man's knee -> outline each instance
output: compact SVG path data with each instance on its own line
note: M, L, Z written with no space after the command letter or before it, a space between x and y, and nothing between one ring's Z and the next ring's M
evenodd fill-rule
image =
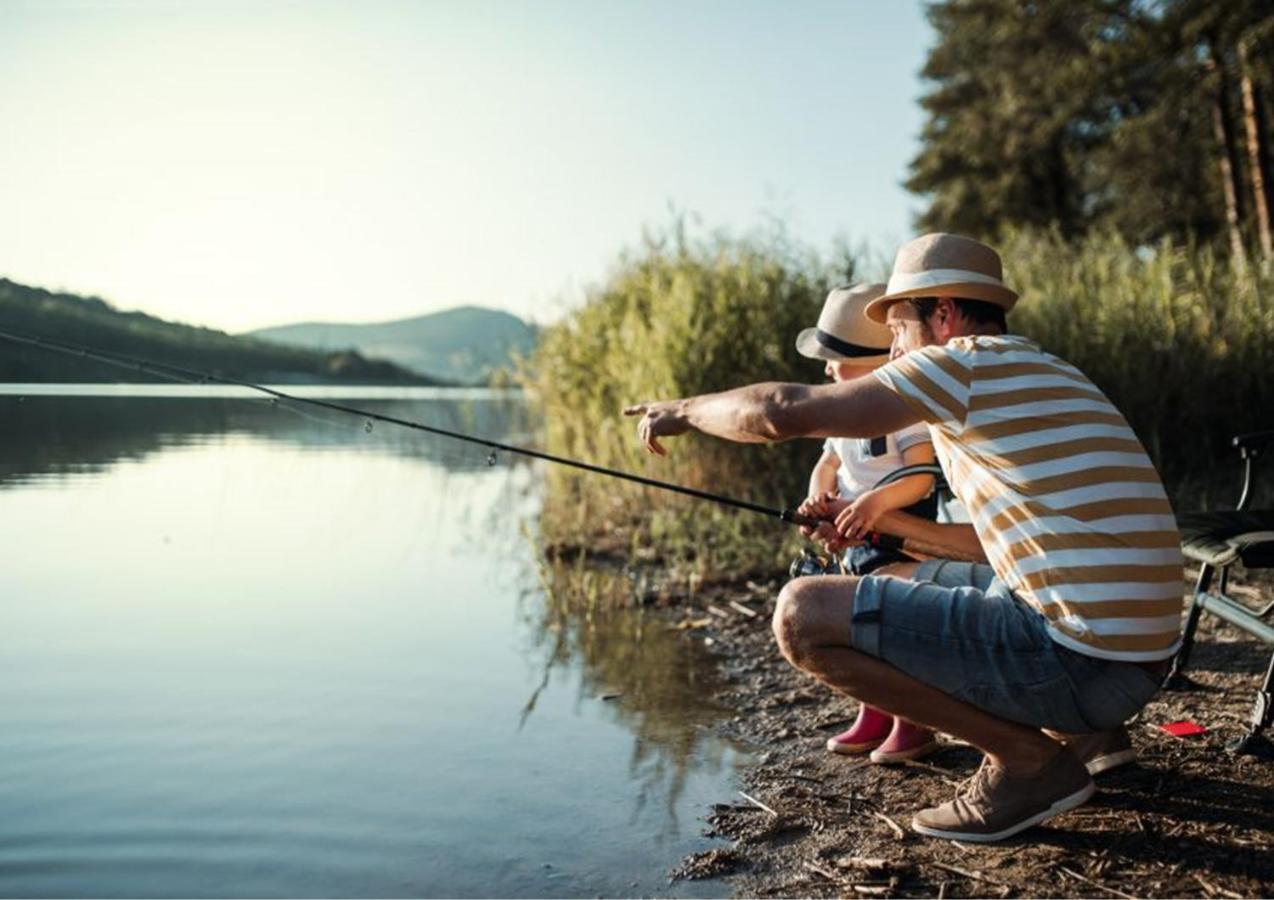
M800 640L798 621L798 608L802 602L801 597L809 593L803 589L803 584L809 578L798 578L787 582L779 592L772 620L772 630L779 649L789 661L795 662L794 655Z
M847 645L849 638L849 622L857 579L833 577L805 577L790 580L780 592L772 621L772 629L780 651L794 665L800 666L815 648L837 644Z

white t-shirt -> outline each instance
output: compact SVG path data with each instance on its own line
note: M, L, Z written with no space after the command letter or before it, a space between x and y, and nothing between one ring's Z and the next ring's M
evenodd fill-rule
M931 442L928 426L921 421L899 431L877 439L827 438L823 449L835 453L841 461L837 475L839 497L851 500L870 490L886 475L904 466L903 451L919 444Z

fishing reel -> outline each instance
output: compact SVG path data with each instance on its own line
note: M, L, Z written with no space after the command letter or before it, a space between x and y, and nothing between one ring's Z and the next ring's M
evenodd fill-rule
M824 575L841 575L848 574L841 561L838 557L834 556L829 559L819 556L808 549L802 549L801 554L794 559L789 569L789 577L794 578Z

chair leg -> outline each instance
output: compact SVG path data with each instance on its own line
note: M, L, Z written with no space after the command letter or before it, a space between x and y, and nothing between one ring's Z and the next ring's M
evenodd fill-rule
M1257 756L1267 759L1274 759L1274 744L1264 732L1274 719L1274 655L1272 655L1262 684L1256 696L1247 732L1229 748L1234 752Z
M1184 674L1193 646L1195 633L1202 610L1199 600L1200 596L1208 591L1216 570L1210 565L1203 565L1196 583L1181 645L1174 659L1164 682L1164 688L1171 690L1182 690L1190 686Z

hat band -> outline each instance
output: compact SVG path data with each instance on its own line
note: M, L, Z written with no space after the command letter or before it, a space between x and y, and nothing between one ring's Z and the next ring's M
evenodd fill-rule
M879 356L889 352L889 348L873 348L846 342L820 329L816 329L815 337L819 344L828 349L847 357L854 358L874 356Z
M910 273L894 273L888 281L887 294L962 283L978 283L1004 286L1001 279L978 272L956 269L935 269Z

